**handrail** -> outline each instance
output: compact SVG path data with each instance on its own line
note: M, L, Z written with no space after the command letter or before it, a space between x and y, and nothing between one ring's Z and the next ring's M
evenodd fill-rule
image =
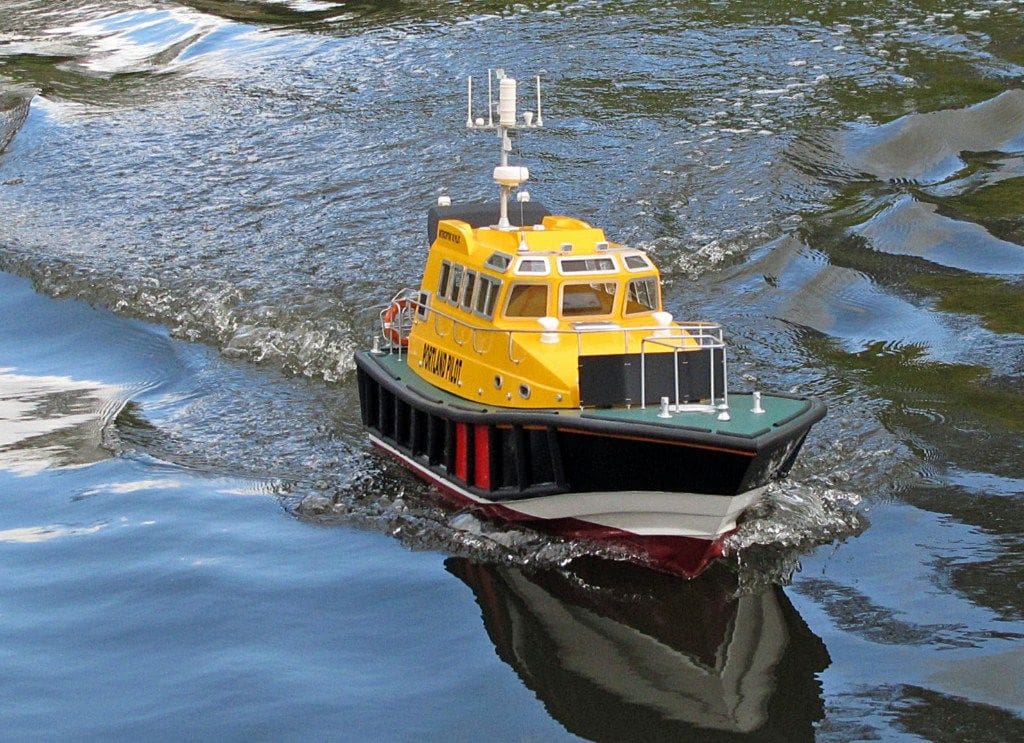
M389 343L389 353L402 353L408 334L417 322L433 321L435 333L441 337L451 334L453 340L460 346L465 346L466 338L457 338L457 328L470 330L470 346L475 353L482 356L490 350L478 344L478 334L505 334L507 338L506 354L511 364L520 365L525 358L515 358L515 334L534 336L575 335L578 355L583 356L583 337L613 333L622 333L625 353L629 353L630 339L636 340L637 334L647 334L640 338L641 392L641 408L646 408L646 357L648 344L672 349L675 381L675 404L677 409L681 408L679 381L679 353L686 351L707 351L711 357L710 372L710 394L712 411L717 397L714 352L722 349L722 406L727 409L728 405L726 346L722 327L716 323L699 321L668 326L644 326L622 327L617 325L580 327L551 330L524 328L502 328L484 327L470 323L443 310L420 301L420 292L409 288L399 291L388 305L384 305L380 312L381 333ZM394 323L389 326L383 319L388 306L402 301L410 310L412 321L408 328L399 320L396 327ZM449 330L443 333L438 329L438 321L446 318L451 324ZM395 343L388 329L399 332L399 342ZM697 348L686 349L692 344L696 344Z
M728 410L728 386L726 345L721 327L717 327L717 334L699 336L700 351L707 350L709 354L709 388L710 406L698 406L702 412L715 412L716 395L715 350L722 350L722 409ZM669 340L680 340L675 336L654 334L656 335L641 340L641 408L646 409L646 344L657 345L673 349L673 359L675 411L683 411L680 399L679 362L678 356L682 348L677 344L671 344Z

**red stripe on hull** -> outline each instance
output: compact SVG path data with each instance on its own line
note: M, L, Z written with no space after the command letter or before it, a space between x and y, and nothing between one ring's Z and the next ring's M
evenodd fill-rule
M454 468L456 477L467 483L468 469L468 439L467 424L459 422L455 424L455 455Z
M490 434L488 425L474 425L474 482L476 486L486 490L491 489L490 454Z
M712 561L725 553L724 543L729 534L722 535L713 540L682 536L662 535L641 535L572 518L541 519L518 512L500 504L469 499L438 475L410 467L403 457L373 441L377 448L403 464L421 479L435 486L448 501L461 507L467 507L486 516L516 523L523 523L568 538L601 541L616 545L643 556L650 567L687 578L693 578L700 574Z

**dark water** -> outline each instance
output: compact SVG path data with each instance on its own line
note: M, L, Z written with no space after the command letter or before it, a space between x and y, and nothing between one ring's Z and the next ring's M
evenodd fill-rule
M0 526L0 738L134 737L414 739L1018 740L1024 738L1024 58L1024 2L699 3L686 8L651 2L479 3L7 1L0 3ZM581 558L591 547L493 525L436 507L428 489L368 451L359 424L351 354L367 342L372 306L419 278L424 210L441 192L468 199L491 194L492 143L464 131L463 78L498 66L546 80L545 131L521 142L535 200L604 225L613 237L648 249L662 265L674 315L720 319L732 335L735 381L825 396L832 414L815 429L795 472L735 537L733 555L689 584L614 561Z

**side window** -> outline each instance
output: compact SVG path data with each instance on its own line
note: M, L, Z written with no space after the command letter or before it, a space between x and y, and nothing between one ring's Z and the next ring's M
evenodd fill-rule
M488 296L485 308L485 314L487 318L492 318L494 314L496 301L500 290L500 282L496 281L492 284L488 294Z
M454 265L452 268L452 276L448 295L448 299L454 304L458 304L461 296L461 291L464 275L464 268L460 265Z
M593 282L589 283L565 284L562 289L561 314L565 317L605 315L611 314L614 304L617 286L616 282Z
M540 284L513 284L510 289L505 309L505 317L544 317L547 313L548 286Z
M476 293L475 306L474 308L477 313L488 318L493 317L495 303L500 289L500 281L490 277L481 275L479 278L479 286Z
M630 280L627 289L625 314L632 314L657 310L659 305L658 298L658 281L652 277Z
M467 270L465 277L464 287L461 304L464 309L468 311L470 310L472 306L473 294L475 287L477 275L473 270Z
M443 261L442 263L438 285L435 295L439 298L444 298L447 294L447 289L451 272L451 263L447 261Z
M420 291L417 298L417 308L416 312L418 317L423 321L428 315L430 296L429 292Z

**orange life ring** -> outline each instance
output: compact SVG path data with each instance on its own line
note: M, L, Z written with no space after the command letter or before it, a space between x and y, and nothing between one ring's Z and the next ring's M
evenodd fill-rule
M385 310L382 315L383 329L384 336L394 345L398 346L407 347L409 343L408 337L403 336L400 331L400 327L395 327L395 320L401 317L402 313L407 311L411 311L413 307L413 303L407 299L400 299L392 302ZM402 323L399 319L399 325Z

